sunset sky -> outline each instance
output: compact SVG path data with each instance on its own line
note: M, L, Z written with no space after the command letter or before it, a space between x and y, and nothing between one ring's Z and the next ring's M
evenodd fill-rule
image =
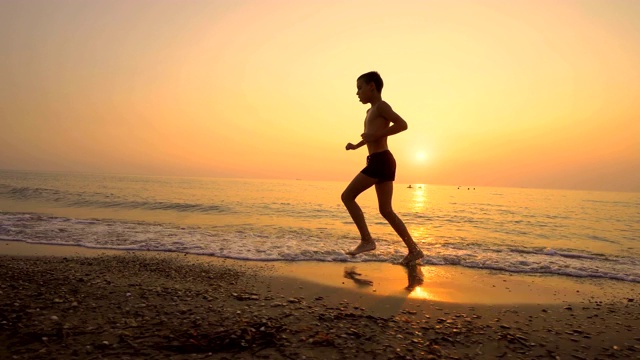
M356 77L372 69L380 72L386 84L382 96L409 124L409 130L388 139L398 164L397 182L408 183L640 191L640 1L499 0L298 1L182 0L0 0L0 169L90 172L153 175L296 179L349 181L363 167L367 148L346 152L345 143L360 141L366 108L356 100Z

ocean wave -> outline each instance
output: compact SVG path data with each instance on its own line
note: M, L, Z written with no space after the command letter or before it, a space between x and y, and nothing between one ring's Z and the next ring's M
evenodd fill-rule
M640 207L640 201L626 201L606 200L605 200L584 199L583 202L588 203L592 203L602 205L609 205L615 207L636 208L636 209Z
M154 210L199 213L232 213L233 209L226 205L180 202L176 202L157 200L133 200L120 198L116 195L110 193L88 192L80 192L64 191L55 189L39 187L15 187L4 184L0 184L0 196L5 197L9 199L23 201L27 200L36 201L42 201L72 207L138 210Z
M340 262L377 262L398 263L406 253L400 241L380 239L377 250L354 258L345 254L344 250L351 248L359 241L355 237L328 229L321 231L291 227L268 228L256 226L189 227L157 223L116 221L95 219L77 219L18 213L0 213L0 240L43 244L80 246L90 248L145 251L177 252L253 261L317 261ZM422 263L426 265L451 265L506 272L620 280L640 283L640 260L632 256L608 255L573 249L529 248L469 241L443 244L424 249L426 255Z

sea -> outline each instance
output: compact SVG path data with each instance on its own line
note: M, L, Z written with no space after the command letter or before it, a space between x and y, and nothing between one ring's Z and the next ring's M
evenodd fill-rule
M358 199L378 247L376 251L352 257L344 253L358 244L360 236L339 197L347 182L134 176L69 173L47 173L0 170L0 241L10 241L103 249L174 252L252 261L341 262L347 263L370 262L398 263L407 252L405 246L379 213L374 189L365 192ZM600 278L640 283L640 193L556 190L395 183L393 207L425 254L423 265L446 265L520 273L586 278Z

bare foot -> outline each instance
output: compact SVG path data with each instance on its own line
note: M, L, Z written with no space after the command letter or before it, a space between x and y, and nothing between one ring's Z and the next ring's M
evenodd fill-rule
M422 259L424 256L423 252L419 249L415 249L417 250L410 252L405 256L401 262L401 264L405 266L409 264L414 263L418 260Z
M376 249L376 245L374 240L369 240L371 241L361 241L360 243L354 250L348 251L345 253L351 256L354 256L365 252L372 251Z

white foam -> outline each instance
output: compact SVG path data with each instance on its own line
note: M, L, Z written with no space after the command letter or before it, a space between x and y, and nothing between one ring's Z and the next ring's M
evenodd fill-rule
M353 257L346 255L344 251L353 248L358 242L358 238L323 228L322 237L306 229L280 227L275 229L253 226L208 228L99 220L85 220L24 214L0 214L0 240L59 245L72 245L93 248L152 251L180 252L245 260L268 261L278 261L399 262L407 251L399 240L379 238L376 251ZM631 256L602 255L573 250L557 250L550 248L513 248L499 244L470 242L463 238L452 238L436 246L422 245L426 255L422 263L433 265L455 265L473 268L490 269L518 273L551 274L580 277L604 278L640 282L640 260Z

